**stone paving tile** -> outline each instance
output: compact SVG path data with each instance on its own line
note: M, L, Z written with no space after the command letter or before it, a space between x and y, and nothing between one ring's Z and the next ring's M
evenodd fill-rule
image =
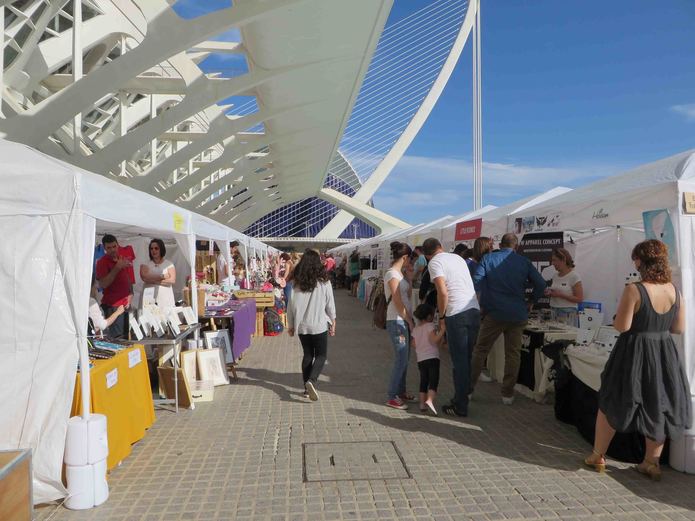
M197 405L195 411L158 412L158 420L126 461L109 475L111 496L103 506L78 513L53 504L35 509L35 519L40 521L227 520L269 521L390 520L413 521L508 520L554 519L695 520L695 478L666 469L662 483L653 483L631 470L629 465L612 462L606 476L582 468L581 458L590 448L572 427L554 420L552 407L520 398L510 408L501 404L498 384L480 384L471 406L469 419L423 416L416 409L397 411L383 406L392 353L386 332L371 329L371 314L341 290L336 295L339 316L338 335L329 342L329 359L319 385L320 401L310 402L301 397L300 343L286 335L257 339L239 366L239 381L215 389L215 402ZM302 443L394 442L413 478L363 481L303 482ZM450 365L443 352L440 403L451 395ZM408 375L409 390L417 391L418 375L413 355Z

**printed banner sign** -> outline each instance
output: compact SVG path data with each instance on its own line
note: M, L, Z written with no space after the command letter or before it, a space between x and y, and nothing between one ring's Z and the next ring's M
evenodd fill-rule
M456 241L472 240L480 237L482 230L482 218L473 220L460 222L456 224L455 237Z
M551 215L520 217L515 219L513 232L518 235L525 233L549 231L556 231L560 230L560 226L561 218L560 214L549 214Z
M519 254L527 257L542 275L544 269L551 265L552 249L563 247L563 232L545 232L543 233L526 233L520 241L517 251ZM537 307L541 308L549 306L549 299L543 298L538 301Z
M676 254L676 238L674 228L669 213L667 209L660 209L658 210L646 211L642 213L646 239L655 239L661 241L667 246L671 265L678 265L678 258Z

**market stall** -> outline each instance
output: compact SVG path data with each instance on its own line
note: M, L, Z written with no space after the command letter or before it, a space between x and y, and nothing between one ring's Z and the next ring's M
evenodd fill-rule
M89 366L86 336L89 298L96 234L113 233L118 237L157 237L174 242L190 268L195 262L195 239L190 212L101 176L89 173L19 144L0 140L0 179L4 189L0 195L0 230L5 244L0 253L0 284L5 289L0 296L0 314L6 321L0 339L4 361L0 368L0 392L15 399L4 401L0 407L0 448L29 447L33 449L34 502L41 503L65 497L66 491L62 483L63 451L74 392L76 368ZM80 409L87 420L91 409L90 372L85 372L80 379Z

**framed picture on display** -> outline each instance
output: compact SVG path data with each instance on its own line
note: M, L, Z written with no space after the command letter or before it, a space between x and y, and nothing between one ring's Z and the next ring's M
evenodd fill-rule
M207 348L211 349L215 348L220 350L224 355L224 363L233 363L234 359L232 351L230 335L228 329L221 329L216 331L205 331L204 334Z
M189 383L189 384L197 381L197 350L189 350L180 352L180 365Z
M209 349L197 350L197 361L198 371L201 380L212 381L214 386L225 385L229 383L228 377L223 360L223 356L220 350L216 348Z

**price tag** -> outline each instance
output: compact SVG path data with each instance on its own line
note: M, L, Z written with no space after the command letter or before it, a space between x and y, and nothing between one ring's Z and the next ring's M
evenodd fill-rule
M133 350L129 352L128 356L129 360L129 368L131 368L135 366L141 362L141 352L139 348Z
M118 381L118 370L119 369L115 368L114 369L107 373L106 376L106 385L107 389L109 389L113 387Z

